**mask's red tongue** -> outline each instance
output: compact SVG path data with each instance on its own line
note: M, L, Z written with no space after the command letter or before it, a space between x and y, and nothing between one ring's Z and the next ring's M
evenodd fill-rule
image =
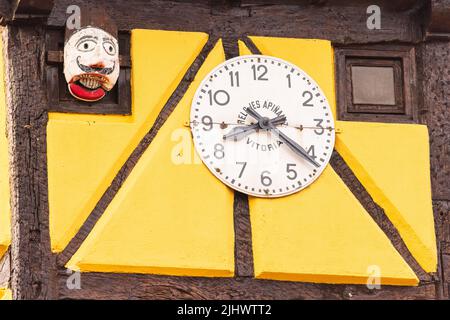
M91 102L93 101L97 101L103 98L106 94L103 88L99 88L94 90L89 90L75 83L70 83L68 86L70 93L77 98L82 100Z

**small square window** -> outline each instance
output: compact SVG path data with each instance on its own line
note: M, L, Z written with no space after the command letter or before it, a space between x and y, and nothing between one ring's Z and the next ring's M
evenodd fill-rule
M342 120L394 122L414 122L417 118L414 95L415 75L414 51L412 47L400 46L375 46L360 48L336 48L337 89L338 103L338 118Z
M352 82L353 104L380 105L396 105L395 97L394 68L390 67L380 67L358 66L352 66L351 69Z

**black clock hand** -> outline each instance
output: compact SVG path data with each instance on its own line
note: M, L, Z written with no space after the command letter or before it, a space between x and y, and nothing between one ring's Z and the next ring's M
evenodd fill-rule
M226 140L233 138L234 142L240 140L249 134L254 132L257 129L259 129L259 124L257 123L245 126L239 126L235 127L229 132L223 136L223 139Z
M279 136L292 150L311 163L316 167L321 167L315 160L310 157L306 151L300 145L290 138L277 128L266 121L265 122L263 117L256 111L252 108L247 108L246 110L248 114L255 118L259 123L261 128L267 126Z
M263 119L264 117L262 116L256 111L252 108L248 107L247 109L246 107L246 112L251 116L257 120L259 121Z
M316 167L320 167L320 164L319 164L311 157L309 155L299 144L290 138L277 128L276 127L269 124L269 126L271 126L271 130L277 134L281 140L287 144L292 150L308 161Z
M253 132L260 127L259 123L256 123L256 124L240 126L234 127L230 132L223 136L223 139L226 140L232 138L236 141L240 140ZM278 117L268 120L271 124L275 125L279 125L284 124L286 120L286 116L278 116Z

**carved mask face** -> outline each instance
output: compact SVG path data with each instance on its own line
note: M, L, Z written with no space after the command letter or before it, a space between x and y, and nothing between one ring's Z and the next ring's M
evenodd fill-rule
M96 101L101 99L105 96L106 92L111 90L114 86L118 78L120 69L119 62L119 52L118 41L108 33L101 29L93 27L86 27L78 31L71 36L65 45L64 50L64 72L70 93L78 99L85 101Z

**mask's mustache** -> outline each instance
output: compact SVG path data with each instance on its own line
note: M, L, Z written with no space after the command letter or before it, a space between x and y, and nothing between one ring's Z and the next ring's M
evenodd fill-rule
M94 68L84 65L79 62L80 56L78 56L76 60L78 66L83 72L90 73L96 72L101 74L104 75L108 75L112 73L114 71L115 67L115 61L111 68Z

